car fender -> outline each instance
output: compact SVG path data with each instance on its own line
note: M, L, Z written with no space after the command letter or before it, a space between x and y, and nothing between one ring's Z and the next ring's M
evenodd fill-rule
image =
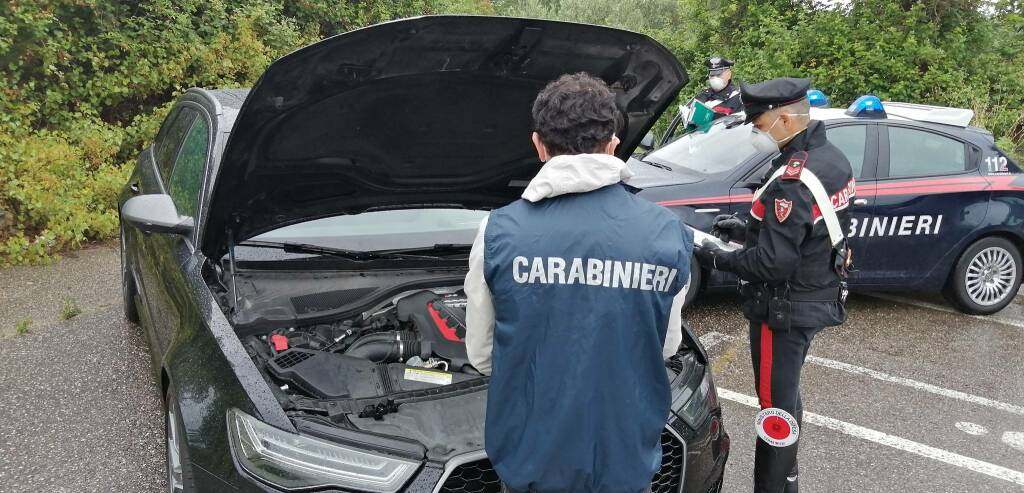
M982 238L990 236L1001 236L1010 240L1020 248L1024 245L1024 231L1021 227L1024 223L1024 198L1017 194L996 193L988 202L987 210L983 219L978 226L971 233L957 241L946 254L916 286L927 289L941 289L949 278L956 263L965 250L972 244Z
M181 301L190 304L198 301L199 306L187 306L179 312L185 314L163 359L161 367L176 395L180 408L192 462L218 477L227 478L237 475L231 457L226 422L226 411L232 407L237 408L283 430L294 433L295 429L251 359L201 276L200 256L196 255L183 266L192 295Z

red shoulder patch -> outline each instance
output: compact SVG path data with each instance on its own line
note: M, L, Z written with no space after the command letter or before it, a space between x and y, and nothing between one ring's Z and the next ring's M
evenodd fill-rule
M806 163L807 157L807 152L801 151L793 154L787 163L785 170L780 179L787 180L799 180L802 171Z
M789 200L776 198L774 202L774 209L775 215L779 223L783 223L791 214L793 207L793 202Z

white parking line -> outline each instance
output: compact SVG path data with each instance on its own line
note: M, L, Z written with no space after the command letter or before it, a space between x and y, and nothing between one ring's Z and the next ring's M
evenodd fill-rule
M808 355L806 361L810 363L841 371L873 378L890 383L901 385L942 396L992 408L1011 413L1024 416L1024 406L1015 405L967 393L941 387L907 378L896 376L879 371L825 358ZM701 341L707 349L724 341L731 341L735 337L722 333L713 331L700 336Z
M816 356L809 355L806 361L818 365L846 372L870 377L887 382L901 385L942 396L992 408L1024 416L1024 407L945 388L910 379L896 376L875 370Z
M803 415L803 421L851 436L931 459L1020 485L1024 485L1024 473L972 458L857 425L849 423L825 416L805 411ZM754 408L760 408L757 398L718 387L718 397Z
M1004 432L1001 439L1003 443L1019 451L1024 452L1024 432Z
M909 305L953 314L1005 325L1020 329L1024 329L1024 321L1021 321L996 315L985 316L965 314L949 307L903 297L889 294L873 293L863 293L866 295L880 299Z

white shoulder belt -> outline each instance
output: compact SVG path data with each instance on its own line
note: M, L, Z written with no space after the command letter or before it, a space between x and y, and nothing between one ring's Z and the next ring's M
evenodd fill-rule
M845 238L843 231L834 207L829 196L824 187L816 175L808 169L804 168L800 171L799 180L810 190L824 220L830 237L832 247L839 245ZM758 200L766 188L786 171L788 165L783 165L774 173L765 184L754 192L753 200Z

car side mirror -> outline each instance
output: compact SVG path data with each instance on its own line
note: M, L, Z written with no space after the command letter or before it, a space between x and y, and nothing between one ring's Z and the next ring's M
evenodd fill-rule
M655 135L651 132L649 132L644 135L638 146L643 149L648 151L654 149L655 145Z
M121 210L121 217L128 223L145 232L156 233L167 233L185 235L190 234L194 228L194 218L179 215L171 197L165 194L149 194L132 197L125 202Z

